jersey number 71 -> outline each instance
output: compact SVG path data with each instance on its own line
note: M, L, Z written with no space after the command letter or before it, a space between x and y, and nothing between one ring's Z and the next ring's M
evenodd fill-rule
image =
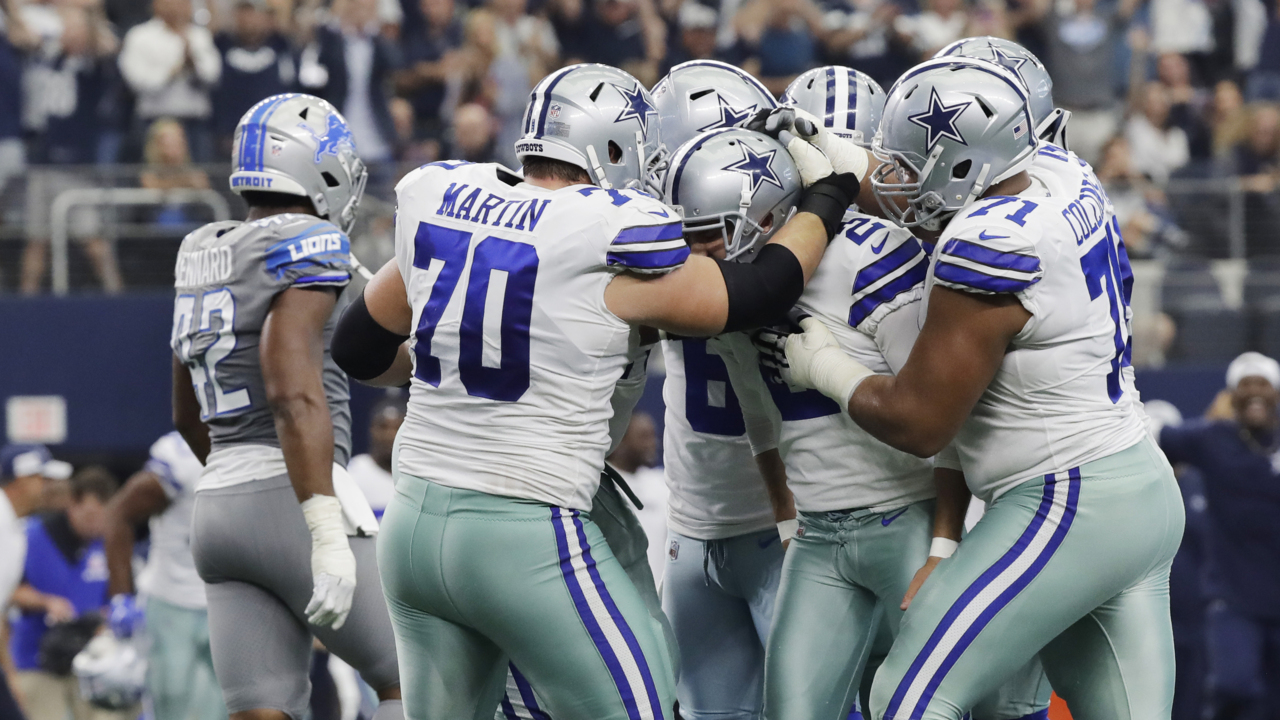
M539 259L534 246L493 236L478 241L472 254L469 280L464 294L459 336L458 375L469 395L513 403L522 397L530 384L530 325ZM423 222L419 224L414 241L413 265L434 278L415 333L415 377L437 388L441 381L440 359L431 354L433 337L466 267L474 234ZM486 316L500 315L500 360L495 367L484 363L484 328ZM490 302L501 303L498 308L487 308Z

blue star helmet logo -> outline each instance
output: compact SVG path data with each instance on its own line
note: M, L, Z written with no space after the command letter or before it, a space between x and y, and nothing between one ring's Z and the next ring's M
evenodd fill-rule
M324 135L317 135L308 125L300 123L299 126L315 139L316 147L314 162L319 163L324 154L337 156L340 148L345 145L354 149L354 142L350 129L337 113L330 113L327 118L327 126Z
M720 115L718 120L698 129L698 132L719 128L736 127L749 118L758 110L758 106L754 104L737 112L718 92L715 94Z
M644 91L638 84L633 90L614 84L613 86L617 89L627 103L627 105L615 120L615 122L621 122L628 119L637 119L643 131L647 132L647 126L648 114L655 111L653 107L644 96Z
M1009 55L991 43L990 48L994 55L997 63L1017 73L1021 76L1021 69L1023 65L1029 62L1029 58Z
M766 181L782 190L783 185L772 167L772 161L778 150L770 150L762 154L756 154L746 143L738 142L744 154L743 159L721 169L743 174L751 178L751 192L752 196Z
M967 101L949 105L943 105L935 87L931 88L928 111L907 117L909 121L927 130L927 143L926 152L931 151L937 141L944 137L952 139L962 144L967 144L955 124L958 117L972 103Z

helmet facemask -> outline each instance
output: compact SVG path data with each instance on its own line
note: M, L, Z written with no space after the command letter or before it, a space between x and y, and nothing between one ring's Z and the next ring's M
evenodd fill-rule
M936 145L928 158L919 163L911 161L912 153L889 151L881 145L878 135L872 149L875 157L882 162L872 175L872 187L878 202L886 217L902 227L919 227L933 231L939 229L944 216L954 213L955 209L947 209L941 196L935 189L922 193L922 188L929 178L943 149L942 145ZM898 197L906 201L905 209L898 203ZM916 178L905 182L904 178Z
M786 222L795 213L794 204L785 202L766 211L761 219L769 221L767 228L749 216L752 203L751 180L744 176L742 191L737 209L701 216L687 217L681 205L674 208L683 216L683 231L686 236L696 233L718 230L723 241L726 261L750 262L759 250ZM784 214L783 210L785 205L791 206Z
M1070 111L1059 108L1055 108L1037 127L1037 135L1040 139L1068 150L1067 127L1071 115Z

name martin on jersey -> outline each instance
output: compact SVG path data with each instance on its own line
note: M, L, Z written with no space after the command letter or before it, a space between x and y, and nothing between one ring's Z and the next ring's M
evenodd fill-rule
M459 200L471 185L465 183L451 183L444 193L442 203L436 211L437 215L480 224L532 232L550 203L551 199L509 200L490 192L477 206L481 194L488 192L479 187L472 189L460 202Z

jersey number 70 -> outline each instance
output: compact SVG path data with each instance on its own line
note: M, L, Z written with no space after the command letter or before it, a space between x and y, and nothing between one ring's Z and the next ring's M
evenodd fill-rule
M469 395L513 403L521 398L530 385L530 325L539 260L535 246L490 236L478 241L472 254L469 278L464 296L459 335L458 375ZM430 292L415 332L415 377L437 388L441 381L440 359L431 354L433 337L466 267L473 233L425 223L419 224L414 241L413 266L432 276ZM496 367L484 363L484 328L486 316L500 316L500 359ZM488 308L490 302L501 303L498 308Z

